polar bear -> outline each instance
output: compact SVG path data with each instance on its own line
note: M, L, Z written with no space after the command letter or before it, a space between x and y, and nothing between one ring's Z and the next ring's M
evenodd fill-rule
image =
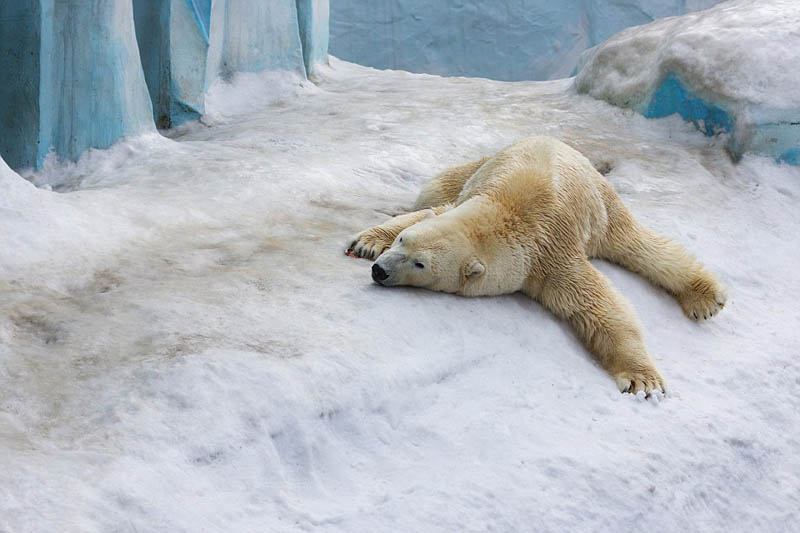
M422 187L415 210L357 234L347 250L348 254L375 260L371 277L382 286L408 285L467 296L499 295L521 291L572 325L579 338L615 381L621 392L665 392L665 384L647 353L638 320L630 304L613 287L607 278L593 267L588 258L603 258L640 274L675 296L690 320L707 319L719 312L726 302L726 290L709 271L679 245L659 235L637 222L605 179L581 153L552 137L532 137L514 144L489 157L446 170Z

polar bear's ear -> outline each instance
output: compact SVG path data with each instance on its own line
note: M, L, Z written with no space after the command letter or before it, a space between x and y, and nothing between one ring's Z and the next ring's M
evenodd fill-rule
M477 257L472 257L468 262L465 268L465 277L468 279L482 275L485 271L485 267L480 261Z
M426 209L425 215L423 219L423 220L426 219L435 217L436 215L433 209Z

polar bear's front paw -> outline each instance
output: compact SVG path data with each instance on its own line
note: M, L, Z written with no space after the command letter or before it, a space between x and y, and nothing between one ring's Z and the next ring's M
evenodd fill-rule
M667 390L664 381L655 368L650 367L639 370L633 370L623 371L615 374L614 379L621 393L627 392L633 394L643 391L648 396L655 391L659 391L666 394Z
M710 275L702 275L695 279L687 288L684 292L678 295L678 300L683 310L687 317L693 320L708 319L719 313L725 305L727 298L727 293L724 287L720 284Z
M383 252L390 248L395 238L379 227L375 227L361 232L353 238L345 253L348 255L353 255L362 258L373 260L377 259Z

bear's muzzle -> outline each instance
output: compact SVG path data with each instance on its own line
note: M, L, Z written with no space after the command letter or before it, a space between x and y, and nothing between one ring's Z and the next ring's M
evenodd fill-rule
M383 268L379 264L375 263L372 267L372 276L373 280L379 284L383 284L382 282L386 280L389 276Z

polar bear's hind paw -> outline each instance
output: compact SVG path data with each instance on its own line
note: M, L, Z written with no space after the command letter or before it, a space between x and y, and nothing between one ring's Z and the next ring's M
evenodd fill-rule
M698 278L690 284L688 288L678 296L678 300L686 316L692 320L697 321L701 319L708 320L720 312L724 306L727 300L727 293L725 288L710 276L697 277Z

